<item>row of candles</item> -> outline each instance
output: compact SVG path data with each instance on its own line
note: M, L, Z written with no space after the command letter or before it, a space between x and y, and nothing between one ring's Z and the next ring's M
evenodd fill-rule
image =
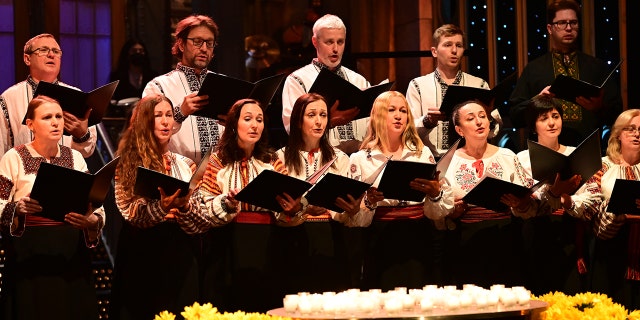
M286 295L283 300L284 311L290 314L315 315L325 315L329 316L342 315L369 314L383 312L392 314L402 312L430 312L436 309L447 311L455 311L476 308L481 310L502 307L506 308L529 304L531 297L530 291L521 286L509 287L502 285L494 285L487 289L472 284L466 285L460 290L455 286L444 286L428 285L420 289L409 289L401 287L385 292L378 289L363 291L352 289L340 292L309 293L305 292Z

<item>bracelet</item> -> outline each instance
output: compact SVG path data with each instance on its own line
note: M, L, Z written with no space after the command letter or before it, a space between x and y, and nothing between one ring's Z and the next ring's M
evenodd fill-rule
M90 132L88 129L87 131L82 137L78 138L77 138L74 136L72 136L72 138L73 142L78 143L83 143L89 140L91 136Z
M228 213L232 213L226 202L227 196L223 196L221 200L221 207L224 212Z
M428 196L429 200L433 202L437 202L440 201L443 196L443 190L441 189L439 193L436 197L432 198L433 197Z
M180 106L176 106L175 108L174 106L174 118L176 122L181 123L185 121L188 116L184 115L181 111L181 110Z
M365 207L368 209L373 211L374 210L377 208L377 203L372 204L369 200L366 194L365 193L364 201Z

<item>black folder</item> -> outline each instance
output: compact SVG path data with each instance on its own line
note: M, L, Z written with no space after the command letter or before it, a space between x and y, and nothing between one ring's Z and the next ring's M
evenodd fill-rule
M636 204L636 199L640 199L640 181L636 180L616 179L610 199L606 211L616 214L630 214L639 215L640 211Z
M92 126L101 122L110 104L111 99L119 81L115 81L95 89L89 92L85 92L64 86L54 84L43 81L40 81L34 93L34 97L40 95L44 95L57 100L60 103L62 110L70 113L79 118L83 118L88 109L92 109L88 121L88 125ZM26 125L26 113L22 123Z
M420 202L424 200L425 195L419 191L410 188L409 183L416 178L421 178L429 180L439 179L444 176L454 154L459 144L460 140L458 139L436 164L420 162L396 160L389 160L385 168L378 186L378 190L384 193L384 198ZM440 170L440 174L437 178L435 174Z
M264 170L256 177L235 196L236 200L276 212L281 212L283 209L276 199L276 196L286 193L294 199L301 197L305 192L311 188L312 184L306 181L302 180L271 170Z
M621 59L610 72L600 85L596 85L579 79L575 79L571 77L561 74L557 76L549 89L549 91L555 94L555 97L561 99L575 103L576 98L580 96L588 98L598 96L600 91L622 63Z
M416 178L433 179L436 171L436 164L411 161L395 160L389 160L383 173L377 189L384 194L385 199L392 199L421 202L425 199L425 194L410 187L409 183Z
M393 81L379 84L365 89L361 89L334 73L325 68L321 70L318 76L309 90L309 92L317 93L323 96L326 100L329 108L334 104L336 100L340 101L338 108L340 110L346 110L358 107L361 112L353 119L359 119L369 117L373 103L378 96L382 93L390 90L394 83Z
M370 188L370 184L331 173L326 173L307 193L305 196L309 204L325 208L337 212L345 211L334 204L338 197L345 199L343 200L348 201L348 195L351 195L353 198L357 199Z
M601 169L602 165L600 153L600 136L598 128L582 141L570 155L566 156L530 140L528 142L529 153L533 178L539 181L545 181L553 183L555 179L556 173L560 172L560 179L565 180L578 173L582 178L582 183L586 182L594 174Z
M499 201L501 197L506 194L512 194L517 197L521 198L531 193L533 189L509 182L490 176L486 175L464 196L462 200L468 203L497 212L504 212L508 210L508 206Z
M487 107L492 108L494 107L494 100L498 97L504 97L509 95L512 89L513 84L517 79L517 74L514 72L499 83L494 88L490 89L456 85L449 85L446 92L439 109L441 113L446 115L447 119L450 119L455 106L463 102L471 100L478 100L484 103Z
M214 119L219 119L219 115L226 115L235 102L241 99L250 98L259 101L266 110L275 94L286 74L280 74L262 79L254 83L213 72L208 72L198 92L198 96L205 95L209 95L209 104L192 114L198 116L202 116Z
M194 189L200 181L201 181L207 166L212 149L211 147L202 159L193 175L191 177L189 181L184 181L166 174L150 169L139 166L137 169L136 181L134 187L134 194L151 199L160 199L161 197L158 187L162 188L166 195L173 195L177 190L181 190L179 196L182 197L188 194L189 191Z
M88 208L90 202L94 209L102 205L107 194L110 189L112 179L115 173L116 167L119 161L119 157L116 157L94 174L79 171L45 162L41 163L32 189L30 197L38 201L43 208L41 215L57 221L64 221L64 216L70 212L75 212L81 214L85 214Z

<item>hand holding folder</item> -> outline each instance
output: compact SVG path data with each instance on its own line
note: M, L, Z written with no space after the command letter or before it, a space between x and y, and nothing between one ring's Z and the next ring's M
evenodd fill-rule
M597 85L578 79L567 76L561 74L557 76L549 89L549 91L556 96L554 97L575 103L577 97L582 97L589 98L599 96L602 89L621 64L623 60L620 60L614 67L606 77L601 84Z
M180 190L179 196L183 197L196 188L197 184L201 181L207 166L212 151L211 147L204 156L189 181L184 181L157 171L139 166L137 169L136 181L134 187L134 194L151 199L161 199L159 188L161 188L166 195L171 195Z
M89 126L95 125L101 122L106 112L119 81L115 81L95 89L86 93L82 91L67 87L50 83L44 81L40 81L34 93L34 97L40 95L44 95L57 100L60 104L62 110L70 113L80 119L84 118L88 110L91 109L88 121ZM26 113L22 123L26 125Z
M590 177L603 167L600 154L600 136L599 129L597 129L581 142L571 154L567 156L541 145L533 141L528 141L529 154L531 163L531 169L533 178L539 181L553 182L557 173L560 173L560 179L565 180L576 174L580 175L582 183L586 182Z
M418 178L428 180L439 180L444 176L454 154L461 140L459 138L436 164L422 162L406 161L397 161L389 160L383 173L377 191L381 191L386 199L392 199L421 202L425 199L425 194L410 187L410 182Z
M31 192L30 198L37 200L43 208L41 215L57 221L64 221L64 216L70 212L75 212L81 214L85 214L91 203L93 208L97 208L101 206L111 186L111 182L115 172L116 167L119 161L119 157L116 157L94 174L92 174L44 162L41 163Z
M640 209L637 203L640 198L640 181L636 180L616 179L606 212L611 212L617 215L620 214L625 214L640 215Z
M505 212L510 208L500 201L503 195L510 194L518 198L522 198L532 193L538 186L534 186L532 189L510 182L493 177L489 175L485 175L462 199L464 202L491 210L495 212Z
M198 92L198 96L207 95L209 101L208 105L193 113L193 115L207 117L213 119L220 119L219 115L226 115L235 102L242 99L249 98L259 101L266 110L275 94L286 74L280 74L262 79L253 83L216 73L208 72Z
M272 170L264 170L246 185L234 198L239 201L276 212L284 211L281 205L276 199L276 196L280 196L286 192L291 198L296 199L300 198L313 184Z
M357 87L351 83L325 68L321 70L318 76L309 90L309 92L317 93L323 96L327 100L327 104L330 108L338 99L339 103L338 110L346 110L356 108L360 110L358 114L353 120L369 117L373 103L378 96L382 93L390 90L395 82L383 82L379 84L363 90Z

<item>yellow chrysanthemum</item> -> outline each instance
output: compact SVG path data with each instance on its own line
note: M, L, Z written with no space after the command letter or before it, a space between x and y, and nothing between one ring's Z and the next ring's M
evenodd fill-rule
M540 319L547 320L600 319L618 319L622 320L629 319L636 319L640 320L640 314L636 311L629 314L625 308L621 305L613 302L611 298L603 294L587 292L569 296L559 292L555 292L546 294L537 298L548 303L549 307L540 315ZM636 318L631 318L634 313Z
M215 319L216 315L218 314L218 310L209 303L204 303L206 304L201 305L196 301L192 306L188 306L184 308L184 310L181 314L185 320L204 320Z
M172 313L167 311L162 311L161 313L155 316L154 320L175 320L176 315Z

